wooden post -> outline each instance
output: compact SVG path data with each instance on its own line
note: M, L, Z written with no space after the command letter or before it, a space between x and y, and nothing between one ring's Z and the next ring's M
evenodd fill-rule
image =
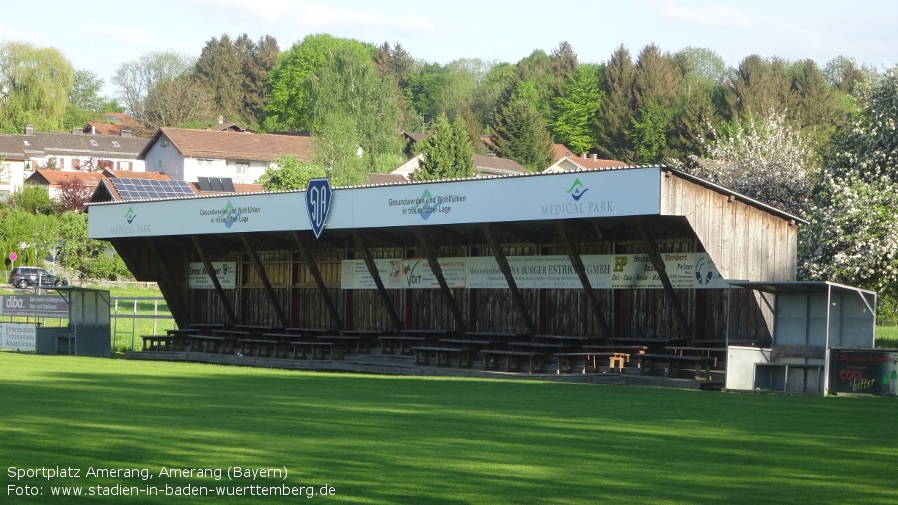
M236 324L238 320L234 311L218 279L215 270L205 254L198 240L196 235L191 235L192 242L206 270L209 275L221 303L230 319L232 324Z
M450 310L454 316L458 330L462 333L466 331L467 326L449 287L444 277L437 258L432 252L428 246L423 230L421 226L415 226L414 231L419 244L423 251L432 271L436 277Z
M396 331L401 333L403 326L394 305L387 292L380 277L373 259L357 231L353 228L352 234L357 246L362 254L366 265L374 281L379 294L387 310Z
M579 253L573 245L568 236L564 225L562 221L556 219L555 224L556 229L573 267L577 274L583 287L586 296L595 315L599 322L602 332L604 338L609 339L612 337L610 327L605 317L600 304L591 285L581 258Z
M280 304L268 278L263 265L255 250L250 245L244 233L240 233L239 236L243 244L245 249L249 254L262 282L270 302L274 308L280 324L283 327L289 327L289 321L284 312Z
M483 223L483 230L487 240L492 250L499 267L505 277L511 291L513 300L520 315L530 335L535 335L537 331L524 300L517 286L506 257L500 245L493 234L489 223Z
M298 246L315 281L319 291L330 315L333 323L337 329L343 329L343 323L339 313L327 290L326 286L315 261L306 243L303 241L298 232L294 231L292 233L294 239Z
M658 250L657 245L654 239L643 222L643 218L635 217L635 225L645 244L648 251L648 255L661 281L666 295L670 302L678 322L681 334L687 341L691 345L694 341L694 337L687 320L685 313L666 272L663 260Z

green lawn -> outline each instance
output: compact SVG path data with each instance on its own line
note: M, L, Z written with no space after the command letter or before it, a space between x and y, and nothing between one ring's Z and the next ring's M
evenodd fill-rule
M427 378L310 373L257 368L1 353L0 363L0 461L3 473L0 502L43 503L281 503L283 498L156 497L135 499L116 496L70 499L50 496L52 486L135 486L139 489L192 486L332 486L334 496L315 496L320 502L353 504L459 504L714 503L898 503L896 423L897 401L893 398L833 398L728 393L522 381ZM60 466L81 469L79 479L10 479L9 470ZM154 478L87 478L88 468L147 468ZM224 468L223 479L160 477L162 468ZM228 467L286 469L287 477L227 480ZM10 484L41 487L42 497L8 497Z

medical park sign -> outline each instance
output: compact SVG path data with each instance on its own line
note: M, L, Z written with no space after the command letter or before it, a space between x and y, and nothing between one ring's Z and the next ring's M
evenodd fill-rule
M581 259L592 289L663 289L660 276L646 254L624 254L620 255L582 255ZM582 289L583 285L577 272L567 256L512 256L507 259L516 286L523 289ZM486 289L508 289L508 283L494 257L457 257L453 258L438 258L441 272L449 288ZM724 289L728 286L706 253L661 253L665 271L674 289ZM374 262L383 285L388 289L439 289L438 280L427 260L420 258L380 259ZM343 260L341 267L341 288L346 289L375 289L376 283L363 260Z
M503 222L652 215L660 214L662 170L656 167L605 171L548 174L334 189L328 203L329 210L321 233L331 229L354 229ZM89 238L104 239L156 236L216 234L313 230L304 191L94 204L90 206L88 230Z

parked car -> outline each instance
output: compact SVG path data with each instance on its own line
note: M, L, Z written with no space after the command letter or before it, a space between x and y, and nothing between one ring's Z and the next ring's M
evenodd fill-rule
M68 285L68 279L60 278L39 267L22 266L14 268L11 273L9 283L12 285L23 289L40 283L40 286L49 286Z

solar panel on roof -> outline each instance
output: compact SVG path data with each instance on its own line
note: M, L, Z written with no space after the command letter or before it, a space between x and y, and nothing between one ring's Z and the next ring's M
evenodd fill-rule
M232 193L235 192L233 182L231 178L207 177L198 177L198 187L200 191L219 192L228 192Z
M193 191L187 182L182 181L140 179L126 179L114 178L110 180L123 200L157 199L164 198L176 198L191 197L195 196Z

